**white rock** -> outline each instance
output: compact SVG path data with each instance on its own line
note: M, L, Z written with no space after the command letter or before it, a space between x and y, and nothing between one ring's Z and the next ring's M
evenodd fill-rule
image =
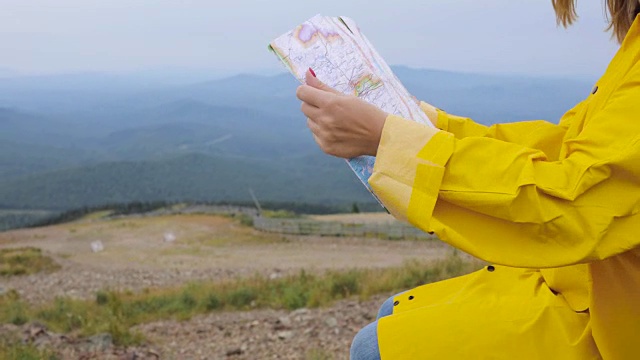
M275 280L281 278L282 276L281 274L277 272L274 272L270 274L269 277L270 280Z
M285 327L291 327L292 323L289 317L280 317L278 320L281 325Z
M277 334L278 338L284 340L291 338L293 336L293 332L291 331L278 331Z
M163 239L164 237L164 242L173 242L177 239L176 238L175 234L171 232L167 232L166 234L165 232Z
M330 327L337 327L338 323L337 319L334 317L329 317L325 319L325 323Z
M294 311L290 314L293 317L302 315L306 315L309 314L310 310L306 308L301 308Z
M100 252L104 250L104 244L99 240L91 242L91 248L94 253L96 253Z

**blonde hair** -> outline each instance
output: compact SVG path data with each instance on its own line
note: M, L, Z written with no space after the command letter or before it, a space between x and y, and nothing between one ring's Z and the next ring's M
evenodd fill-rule
M606 30L613 30L613 34L617 37L618 41L622 42L633 22L640 11L640 0L606 0L608 12L610 16L609 21L609 26ZM577 20L578 16L576 10L576 0L551 0L557 16L557 23L567 27Z

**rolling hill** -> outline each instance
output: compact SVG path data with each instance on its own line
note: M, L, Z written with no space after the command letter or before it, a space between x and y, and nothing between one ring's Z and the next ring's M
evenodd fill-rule
M139 201L251 201L249 189L253 189L260 201L293 202L319 204L371 203L373 199L347 167L342 160L327 157L321 154L293 159L287 162L261 161L250 159L208 156L199 154L190 154L182 156L152 161L135 161L107 162L71 169L46 172L0 183L0 208L64 210L87 206L96 206L109 203L126 203L134 200Z
M15 208L57 209L117 202L164 200L248 200L248 187L253 188L261 199L274 201L325 202L372 202L373 198L363 188L342 161L320 154L309 132L294 95L297 83L289 74L270 76L242 75L190 84L171 85L167 82L142 83L137 77L115 77L102 74L0 79L0 206ZM411 93L452 113L469 116L484 124L539 118L555 121L589 92L591 84L585 80L457 73L395 66L395 72Z

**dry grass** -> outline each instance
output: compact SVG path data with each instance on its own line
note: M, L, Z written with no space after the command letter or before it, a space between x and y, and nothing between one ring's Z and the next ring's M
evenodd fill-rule
M332 354L325 350L321 349L312 349L306 353L305 359L308 360L332 360L335 358Z
M129 267L132 263L147 267L158 267L165 268L174 266L185 261L184 255L194 258L191 266L206 267L210 257L215 256L216 251L222 247L238 247L248 245L260 246L281 243L283 239L276 235L258 233L250 227L242 226L236 220L220 216L202 215L181 215L150 217L130 217L118 219L97 219L100 215L96 213L89 217L94 219L40 228L18 230L0 233L0 244L13 245L18 243L43 249L52 254L65 254L68 261L93 267L99 266L111 269ZM105 250L93 255L90 243L100 240L104 244ZM175 234L175 241L168 243L164 241L167 233Z
M0 339L0 360L56 360L60 358L53 352L45 349L40 349L33 345L27 344L22 344L19 339Z
M295 309L306 307L329 306L338 300L356 296L365 300L376 294L398 292L420 285L468 273L482 266L477 261L468 261L454 253L446 259L431 263L410 262L401 267L384 269L355 269L347 271L330 271L318 276L302 271L298 274L274 280L260 276L217 283L195 283L177 288L149 290L138 294L103 291L98 293L94 301L59 298L52 304L41 306L30 306L20 300L15 293L0 298L0 323L22 324L31 321L38 321L46 324L55 331L67 333L71 332L88 335L104 332L110 332L116 343L123 345L133 344L141 341L140 335L131 332L130 328L135 325L170 318L185 320L195 315L218 310L245 310L258 308Z
M41 272L52 272L58 270L60 267L54 260L47 256L43 255L40 249L32 247L22 247L20 248L14 248L0 249L0 276L7 276L28 275Z

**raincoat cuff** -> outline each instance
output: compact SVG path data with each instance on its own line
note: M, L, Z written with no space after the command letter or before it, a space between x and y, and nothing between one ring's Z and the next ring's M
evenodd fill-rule
M437 128L446 131L448 131L449 125L449 113L448 115L445 111L438 109L436 109L437 113L437 119L435 125Z
M429 119L431 123L436 124L439 115L438 114L438 109L432 105L423 101L420 101L419 105L421 109Z
M451 155L453 146L453 136L440 130L398 117L391 114L387 119L384 126L373 172L369 180L370 185L374 192L390 212L398 219L420 225L424 229L431 217L435 204L444 173L444 166Z

